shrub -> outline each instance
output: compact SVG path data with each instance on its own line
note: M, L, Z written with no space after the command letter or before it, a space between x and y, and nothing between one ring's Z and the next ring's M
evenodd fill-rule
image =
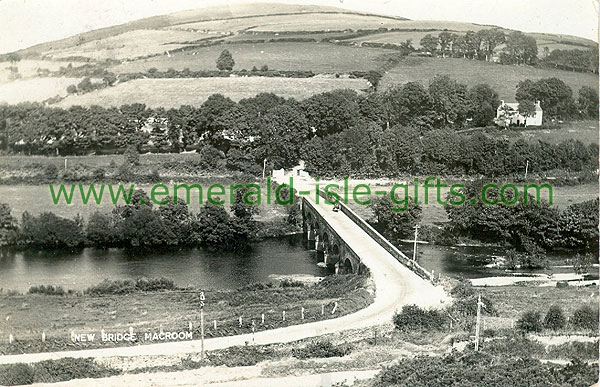
M49 180L56 180L58 176L59 170L58 172L58 167L54 164L49 164L45 167L44 172L44 177Z
M350 353L352 349L349 345L334 345L330 340L319 340L310 343L301 348L294 348L292 351L292 356L298 359L318 358L341 357Z
M588 329L597 329L599 321L599 313L597 308L593 308L588 305L583 305L575 311L571 320L571 324L577 328Z
M405 305L400 313L396 313L393 318L393 321L395 328L403 332L415 330L441 330L445 323L445 318L438 310L426 310L414 305Z
M132 280L105 280L99 284L88 288L84 292L85 294L96 295L102 295L127 294L137 292L145 292L171 290L176 290L177 288L173 281L165 278L151 279L146 279L142 278L134 281Z
M40 285L38 286L31 286L29 290L28 289L28 294L36 294L53 295L64 296L66 293L64 289L60 286L46 285L48 286Z
M527 311L522 317L517 320L516 324L516 328L521 331L526 332L540 332L542 329L542 325L541 316L539 312L535 311Z
M280 282L280 286L281 288L298 287L304 287L305 285L303 282L291 279L284 279Z
M551 306L545 316L544 321L544 327L548 329L558 330L563 328L566 324L566 319L561 308L555 305L556 306Z
M461 281L461 282L452 288L450 292L453 297L460 298L464 298L473 296L475 293L471 284L467 281Z
M251 366L263 361L272 359L277 352L273 349L268 347L246 346L238 346L216 351L212 351L208 353L207 357L211 364L212 365L223 365L227 367L234 367Z
M26 364L18 363L17 364L1 365L0 368L0 385L12 386L21 385L25 385L32 384L34 379L34 372L32 367Z
M132 145L127 147L124 153L124 157L127 165L131 166L135 166L139 164L140 157L137 148Z

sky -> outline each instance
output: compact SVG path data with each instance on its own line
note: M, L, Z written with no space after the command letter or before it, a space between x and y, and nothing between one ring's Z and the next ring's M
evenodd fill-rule
M544 32L573 35L598 41L598 0L261 0L267 2L322 5L403 17L416 20L444 20L491 24L527 32ZM9 52L43 42L60 39L90 30L123 23L141 18L201 7L253 2L246 0L38 0L0 0L0 53Z

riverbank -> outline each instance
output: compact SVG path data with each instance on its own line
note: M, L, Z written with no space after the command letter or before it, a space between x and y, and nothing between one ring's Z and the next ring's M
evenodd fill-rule
M373 302L374 288L368 276L337 275L327 277L312 286L292 281L285 281L278 287L267 284L255 284L233 291L202 291L194 288L157 292L137 292L125 294L105 295L75 294L64 296L56 296L32 294L20 295L0 295L0 315L4 320L0 328L0 355L72 350L138 345L167 341L196 340L200 338L200 323L201 303L204 302L205 336L208 338L243 334L333 318L352 313L364 308ZM128 336L131 328L135 335L135 340ZM102 333L112 340L102 341Z

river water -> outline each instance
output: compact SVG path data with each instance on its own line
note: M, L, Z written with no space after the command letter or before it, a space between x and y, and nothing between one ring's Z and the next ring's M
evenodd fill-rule
M59 285L66 289L82 290L105 279L126 279L167 277L180 286L192 286L204 289L235 289L251 283L272 281L279 276L324 276L332 272L317 265L318 261L314 251L306 250L302 235L285 237L269 239L256 243L250 251L237 253L199 249L138 251L121 249L104 250L89 248L74 252L34 251L5 252L0 257L0 288L25 292L33 285ZM446 276L470 278L511 275L503 270L489 266L496 256L504 256L506 249L498 247L489 247L418 245L418 263L427 269ZM398 247L408 256L412 257L412 244L403 244ZM552 272L572 272L573 268L553 268ZM543 273L548 270L535 270L528 272ZM570 258L568 254L560 258Z
M238 254L230 252L212 251L200 249L169 250L144 252L120 249L112 249L104 250L89 248L74 252L26 251L4 253L0 260L0 288L25 292L33 285L59 285L66 289L81 290L107 279L125 279L167 277L180 286L193 286L204 289L235 289L254 282L268 282L278 275L298 275L323 276L327 274L327 269L317 266L317 259L314 253L305 249L301 235L266 240L256 243L250 251Z

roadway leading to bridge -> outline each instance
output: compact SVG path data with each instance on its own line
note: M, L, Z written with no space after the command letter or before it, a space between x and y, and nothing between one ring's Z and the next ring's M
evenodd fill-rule
M434 286L428 281L424 280L398 261L342 212L332 212L332 206L323 203L315 204L314 199L304 196L344 241L360 258L363 264L368 267L376 288L375 301L366 308L354 313L333 319L270 330L249 334L205 339L205 350L209 351L235 346L241 346L249 343L262 344L285 343L351 329L362 328L389 323L395 311L407 304L415 304L425 307L436 306L449 301L448 297L440 286ZM5 364L21 362L28 363L68 357L85 358L127 357L161 355L174 355L201 352L201 340L192 341L173 342L125 347L11 355L0 356L0 364Z

